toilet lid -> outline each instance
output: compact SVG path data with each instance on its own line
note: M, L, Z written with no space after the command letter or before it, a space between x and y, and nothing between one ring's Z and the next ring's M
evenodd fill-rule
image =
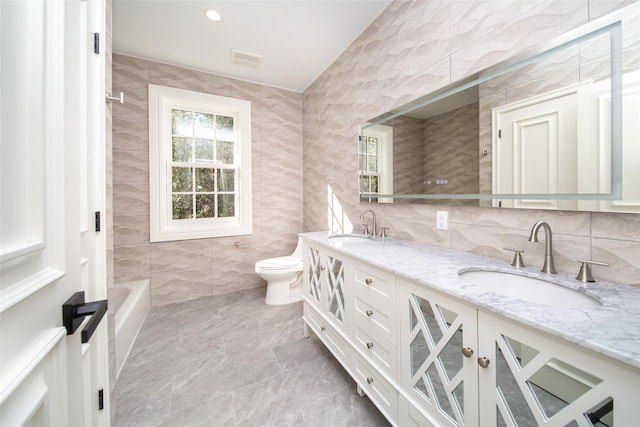
M280 257L262 260L257 263L257 267L261 269L268 270L275 270L286 269L300 266L302 267L303 262L300 258L293 256L283 256L285 257Z

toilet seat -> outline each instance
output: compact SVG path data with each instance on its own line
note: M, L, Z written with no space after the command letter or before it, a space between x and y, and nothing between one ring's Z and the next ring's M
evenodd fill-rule
M303 260L297 257L293 256L284 256L282 257L272 258L259 261L256 264L256 271L291 272L302 271L303 264Z

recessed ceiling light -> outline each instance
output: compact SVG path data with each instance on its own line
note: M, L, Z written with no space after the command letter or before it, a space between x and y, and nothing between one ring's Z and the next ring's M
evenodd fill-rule
M220 21L221 19L221 15L216 10L212 9L208 9L204 11L205 14L210 20L215 21Z

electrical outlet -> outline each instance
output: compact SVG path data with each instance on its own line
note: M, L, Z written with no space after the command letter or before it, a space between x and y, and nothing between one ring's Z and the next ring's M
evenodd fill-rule
M448 211L437 211L437 229L443 230L447 230L448 228Z

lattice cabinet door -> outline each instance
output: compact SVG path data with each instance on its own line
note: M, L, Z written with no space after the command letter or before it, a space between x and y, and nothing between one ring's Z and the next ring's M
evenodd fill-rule
M435 426L478 426L477 371L476 356L477 330L475 309L413 283L403 283L400 287L401 381L401 385L410 398L412 404L427 414Z
M321 303L322 288L322 284L325 268L321 258L322 256L320 251L310 246L304 245L304 263L305 267L304 278L305 293L307 301L309 301L319 307Z
M640 421L640 374L637 370L627 369L590 352L491 314L478 312L479 350L480 422L484 426L527 427L531 426L590 427L594 426L609 427L618 426L623 427L639 425Z
M325 258L327 275L326 291L327 303L327 310L331 317L340 325L344 325L345 319L345 302L344 295L345 281L344 264L342 260L331 254L325 254Z

